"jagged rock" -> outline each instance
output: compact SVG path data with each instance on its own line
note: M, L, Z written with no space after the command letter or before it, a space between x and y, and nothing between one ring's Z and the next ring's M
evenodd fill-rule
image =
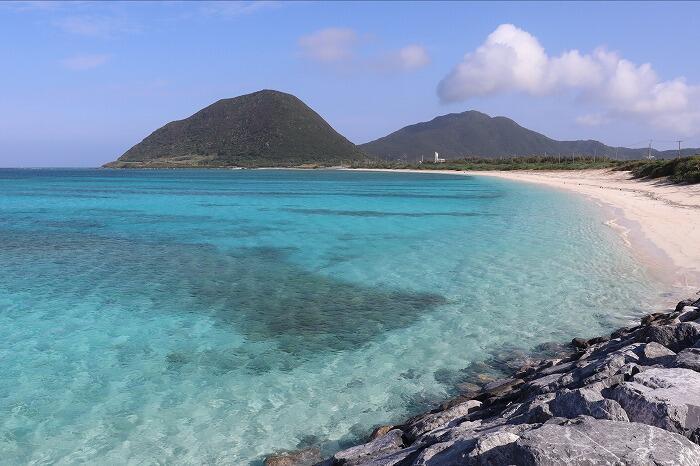
M649 343L641 346L641 350L639 354L641 363L645 365L667 365L672 363L676 355L673 351L658 343L654 342Z
M659 343L673 351L677 352L685 348L693 345L700 336L700 324L693 322L684 322L674 325L652 326L645 328L644 337L646 341Z
M460 436L453 433L433 443L428 443L413 462L412 466L422 466L475 465L490 464L494 465L505 464L512 464L513 458L508 452L508 446L518 439L521 433L537 426L529 425L520 425L516 426L497 424L488 428L484 427L462 431Z
M526 392L532 395L538 395L553 392L565 386L567 382L568 378L565 381L565 374L561 374L555 373L529 381L525 384L524 389Z
M687 369L679 368L667 369L653 368L635 375L631 382L625 382L611 390L609 396L619 402L628 415L630 420L655 426L684 435L694 441L700 441L700 373Z
M398 451L403 447L402 431L398 429L394 429L382 436L370 442L346 449L336 453L333 457L335 464L346 465L358 465Z
M497 397L502 397L511 393L517 388L521 386L525 382L521 379L516 379L510 378L508 379L502 379L494 381L486 385L483 390L483 394L484 398Z
M658 325L662 323L666 324L669 323L669 314L662 312L656 312L658 313L653 313L643 317L641 321L642 326Z
M445 442L449 442L460 439L472 437L476 435L477 430L482 429L486 429L495 427L494 425L486 426L483 425L481 420L474 421L464 421L454 426L441 428L430 432L416 440L414 443L420 443L429 444Z
M450 422L465 416L470 412L479 408L482 403L476 400L470 400L452 407L446 410L428 414L419 417L409 424L405 430L409 439L414 439L428 432L442 427Z
M321 453L318 448L313 447L296 451L279 453L267 457L264 462L264 466L310 466L322 461Z
M598 336L600 337L596 337L588 339L587 342L589 346L596 345L603 343L604 343L610 340L610 338L605 336Z
M558 392L554 398L549 404L549 409L551 414L558 417L570 418L574 418L581 415L587 415L597 419L605 419L617 421L629 421L627 414L619 403L613 400L605 399L601 393L602 390L606 388L604 383L597 383L580 389L570 390L565 390Z
M470 464L512 464L514 460L512 445L521 437L511 432L493 432L480 437L477 441L476 444L467 457Z
M579 362L580 367L569 374L574 381L579 381L579 385L589 385L603 380L609 387L640 371L640 365L650 365L661 364L668 365L672 363L675 353L654 341L649 343L634 343L623 347L609 353L597 353L591 356L591 362L584 360ZM562 386L572 385L570 383Z
M391 453L384 454L374 458L357 463L340 463L344 465L379 466L394 466L410 464L413 457L417 455L421 447L417 445ZM318 465L322 466L326 465Z
M537 376L541 377L554 374L561 374L565 372L569 371L574 368L577 361L566 361L568 362L563 362L546 367L537 372Z
M633 327L625 327L618 329L614 331L610 334L610 339L614 339L625 338L631 334L635 332L641 328L640 326L637 326Z
M382 425L375 428L370 435L367 441L370 442L384 435L390 431L394 429L395 426L389 425Z
M518 440L511 446L515 464L522 465L552 466L559 465L663 465L696 466L700 465L700 447L681 436L655 427L642 424L584 418L580 418L570 423L562 425L544 425L538 428L523 432Z
M700 309L694 306L685 306L680 312L677 318L680 322L693 321L697 321L700 317Z
M527 402L519 405L511 412L504 412L501 416L508 418L508 422L512 424L524 424L543 423L550 419L554 416L550 408L550 403L556 396L551 393L546 393L535 397Z
M466 440L449 441L432 444L422 450L411 466L439 466L462 465L466 464L466 457L471 450L476 446L476 439L470 439Z
M689 306L693 306L694 304L694 300L690 299L680 301L675 308L675 312L677 312L681 311L684 307Z
M590 339L578 338L574 338L571 342L572 346L578 349L586 349L592 346L601 344L611 339L607 337L595 337Z
M581 338L573 338L571 342L572 346L576 348L583 349L587 348L589 345L587 339Z
M688 348L679 352L675 359L674 364L677 367L689 369L700 372L700 348L695 347L693 348Z

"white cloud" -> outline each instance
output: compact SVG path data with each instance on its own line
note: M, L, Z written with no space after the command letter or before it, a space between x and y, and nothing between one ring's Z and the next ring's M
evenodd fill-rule
M298 42L305 57L323 63L337 63L341 61L351 59L354 55L354 48L358 40L358 36L356 32L349 28L326 28L300 38Z
M395 54L395 61L399 68L409 70L417 69L425 66L430 63L430 58L426 49L422 46L413 44L415 45L409 45L402 48Z
M70 16L54 20L52 24L67 33L91 37L100 37L104 38L126 33L136 32L137 28L133 25L119 18L104 16Z
M209 15L220 16L226 18L233 18L254 13L261 10L282 6L282 2L276 1L270 1L260 0L258 1L224 1L204 2L201 10L204 14Z
M431 61L427 51L423 46L412 44L397 50L386 53L381 53L359 46L368 44L368 36L362 36L352 29L348 28L326 28L301 37L298 42L304 57L308 59L322 64L344 69L379 71L411 71L425 66Z
M582 115L576 118L576 122L581 125L586 126L599 126L607 123L611 120L608 117L600 113L594 113L590 114Z
M584 124L601 124L613 117L636 118L656 126L681 132L697 131L700 121L700 86L687 84L682 77L662 82L650 64L637 65L603 48L599 48L588 54L583 54L577 50L570 50L558 56L549 56L535 36L511 24L503 24L488 36L485 42L473 52L468 54L438 85L438 94L444 102L462 101L474 97L514 91L535 95L544 95L567 89L577 91L584 100L602 106L604 113L579 117L578 122Z
M109 60L109 56L102 54L95 54L91 55L77 55L61 60L61 64L66 68L71 70L80 71L95 68L104 64Z

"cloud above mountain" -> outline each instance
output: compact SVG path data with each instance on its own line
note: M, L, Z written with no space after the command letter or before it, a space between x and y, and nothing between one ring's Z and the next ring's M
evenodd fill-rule
M82 71L98 67L104 64L109 60L109 56L105 54L86 54L82 55L75 55L61 60L61 64L66 68L75 71Z
M373 71L412 71L424 67L430 63L430 57L426 48L417 44L409 44L397 50L383 51L378 49L376 42L367 35L363 35L350 28L342 28L334 27L319 30L299 38L298 43L303 57L320 64L343 70L355 70L359 69Z
M299 38L298 43L302 50L302 54L307 58L318 62L328 64L341 62L353 58L355 54L355 49L358 42L358 35L353 29L347 28L326 28Z
M567 90L576 92L582 100L601 109L594 117L584 115L578 119L583 124L596 124L612 118L627 118L641 120L653 125L681 133L694 132L700 123L700 86L689 84L681 77L663 81L649 63L638 65L601 46L588 54L572 49L557 56L550 56L534 35L511 24L502 24L486 38L485 42L472 52L468 53L438 85L438 95L443 102L464 101L474 97L516 92L539 96L548 95Z

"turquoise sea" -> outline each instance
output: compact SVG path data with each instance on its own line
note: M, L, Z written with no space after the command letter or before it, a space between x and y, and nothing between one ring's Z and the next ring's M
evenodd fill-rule
M545 350L551 343L604 333L637 317L659 298L663 286L648 277L593 203L574 195L536 186L488 178L430 174L273 170L145 170L0 170L0 456L3 464L257 464L266 453L318 444L328 453L367 434L373 425L399 421L454 393L456 385L484 372L497 374L512 356Z

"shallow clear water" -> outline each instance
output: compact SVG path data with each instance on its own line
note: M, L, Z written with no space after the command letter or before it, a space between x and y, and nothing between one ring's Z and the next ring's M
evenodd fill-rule
M375 424L397 421L448 395L484 361L490 364L518 351L532 351L540 344L603 333L633 318L660 293L591 204L565 192L488 178L426 174L319 171L194 171L0 170L0 455L5 463L248 464L275 450L320 444L327 452L364 434Z

